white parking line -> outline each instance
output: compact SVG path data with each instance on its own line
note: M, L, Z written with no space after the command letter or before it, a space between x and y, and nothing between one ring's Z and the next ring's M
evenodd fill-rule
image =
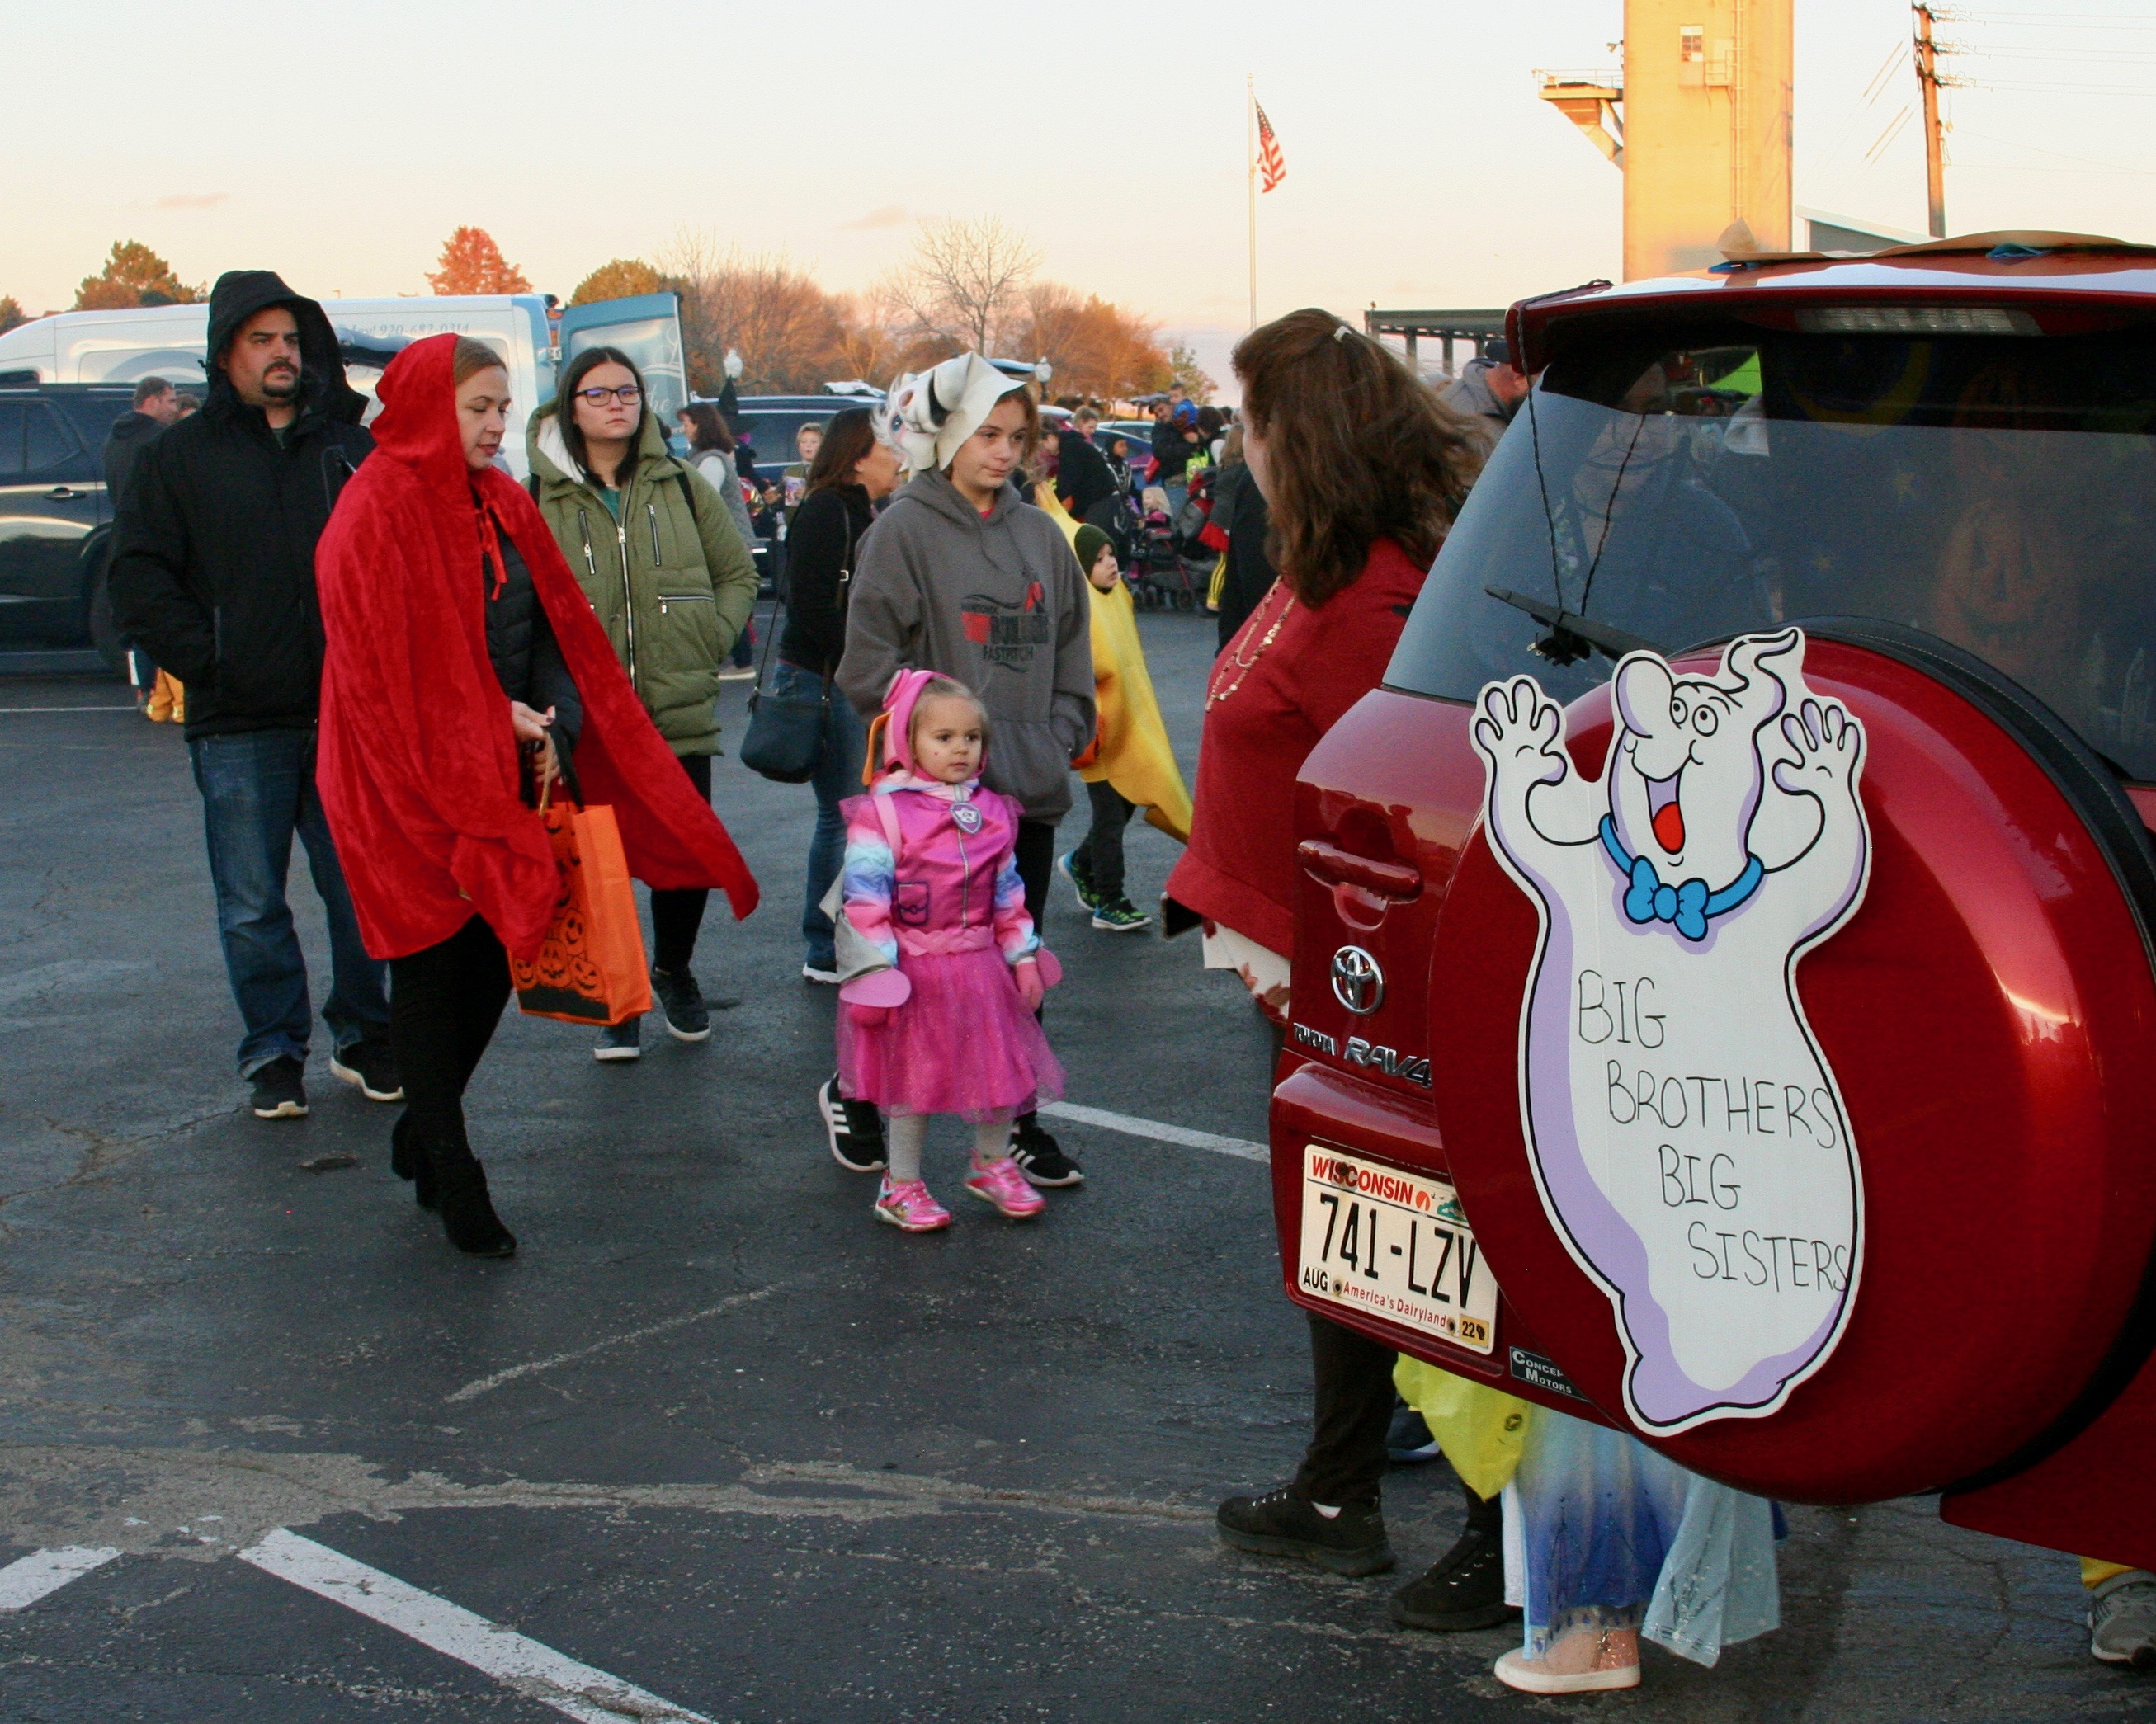
M0 1612L16 1613L122 1554L117 1548L69 1547L37 1551L0 1569Z
M274 1576L342 1605L479 1670L512 1690L585 1724L713 1724L706 1716L681 1707L305 1537L280 1527L239 1555L241 1559Z
M44 706L18 708L0 708L0 715L18 714L58 713L83 711L105 712L129 712L139 710L132 706Z
M1042 1105L1039 1111L1041 1114L1159 1142L1199 1148L1248 1160L1269 1163L1270 1152L1265 1145L1075 1104L1058 1102Z

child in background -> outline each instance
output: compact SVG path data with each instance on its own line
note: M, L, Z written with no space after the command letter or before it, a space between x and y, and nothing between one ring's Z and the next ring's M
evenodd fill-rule
M1082 843L1058 862L1096 929L1125 932L1148 926L1152 919L1130 903L1125 891L1123 831L1135 807L1146 807L1148 822L1180 842L1188 842L1192 803L1168 741L1137 632L1134 607L1120 572L1111 538L1101 528L1087 524L1075 528L1073 546L1091 585L1091 628L1098 726L1094 745L1074 762L1087 784L1092 827Z
M1034 1014L1057 973L1029 917L1014 855L1020 806L978 782L989 737L987 711L964 685L924 670L896 675L869 736L871 793L844 803L848 839L841 875L844 931L875 950L886 966L844 983L836 1035L842 1094L875 1104L888 1116L888 1163L872 1212L879 1219L911 1232L947 1228L951 1218L923 1183L921 1161L929 1115L955 1112L974 1126L973 1156L964 1188L1013 1219L1032 1219L1045 1204L1006 1152L1011 1121L1062 1092L1062 1074Z

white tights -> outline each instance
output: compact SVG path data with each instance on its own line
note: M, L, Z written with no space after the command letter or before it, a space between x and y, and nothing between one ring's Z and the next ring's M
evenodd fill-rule
M887 1120L889 1176L894 1185L921 1180L922 1154L929 1116L921 1114L893 1114ZM981 1122L973 1127L973 1163L978 1169L1005 1155L1010 1121L1008 1116Z

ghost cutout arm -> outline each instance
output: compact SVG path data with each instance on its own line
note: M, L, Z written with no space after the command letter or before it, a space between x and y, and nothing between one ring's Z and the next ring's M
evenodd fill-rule
M1811 842L1783 862L1762 857L1765 865L1778 873L1778 890L1805 906L1805 926L1815 927L1834 920L1854 898L1865 875L1868 834L1857 792L1865 747L1863 731L1840 702L1807 694L1796 708L1781 717L1780 731L1794 757L1778 759L1772 768L1773 782L1786 798L1810 803L1817 809Z
M1551 859L1554 850L1594 843L1603 807L1599 786L1579 777L1562 744L1563 710L1528 676L1485 687L1471 730L1472 741L1489 765L1486 809L1493 843L1522 863Z

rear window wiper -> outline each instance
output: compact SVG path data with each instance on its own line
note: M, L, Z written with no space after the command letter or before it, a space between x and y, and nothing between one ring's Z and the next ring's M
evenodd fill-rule
M1560 666L1576 663L1598 650L1614 661L1633 651L1661 652L1656 642L1510 590L1486 586L1486 593L1548 626L1552 633L1532 644L1532 650L1549 662Z

